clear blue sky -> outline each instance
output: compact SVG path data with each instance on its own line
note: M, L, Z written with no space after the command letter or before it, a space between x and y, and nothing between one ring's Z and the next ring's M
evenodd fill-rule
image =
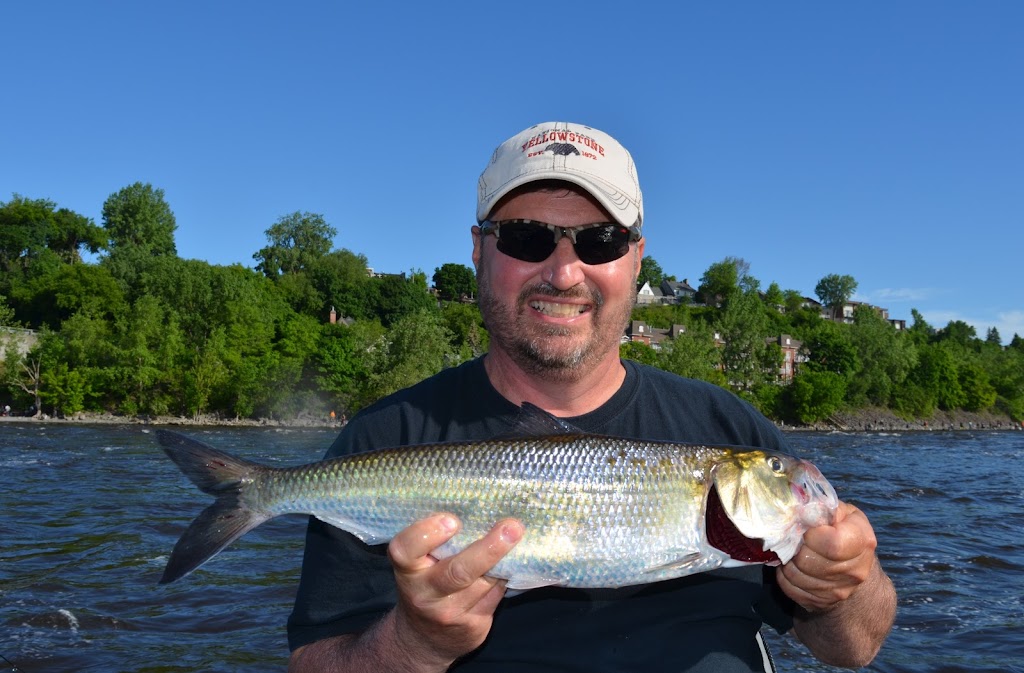
M1024 330L1024 3L1015 0L830 3L814 2L407 2L38 2L0 5L2 97L0 108L0 197L46 198L100 222L105 198L137 180L161 188L177 219L177 248L182 257L251 265L270 225L295 210L320 213L339 231L335 246L363 254L379 271L433 270L448 261L468 265L477 178L496 143L537 121L570 120L601 128L623 141L636 160L645 197L647 250L667 273L695 284L709 265L729 255L746 259L764 288L773 281L812 297L817 280L830 273L852 275L860 284L855 298L889 308L891 317L908 319L916 307L934 327L964 319L982 336L994 325L1005 341Z

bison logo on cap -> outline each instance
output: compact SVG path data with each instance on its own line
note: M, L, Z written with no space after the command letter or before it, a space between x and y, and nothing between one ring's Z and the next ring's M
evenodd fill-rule
M551 152L556 155L563 156L567 156L571 154L580 155L580 153L574 145L567 143L552 143L544 148L544 152Z

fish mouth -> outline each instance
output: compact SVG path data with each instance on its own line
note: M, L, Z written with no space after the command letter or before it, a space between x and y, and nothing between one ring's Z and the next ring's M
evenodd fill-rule
M716 488L713 484L708 496L705 514L705 527L707 540L709 545L725 553L733 560L752 563L779 564L780 560L774 551L764 549L764 539L750 538L743 535L728 517Z

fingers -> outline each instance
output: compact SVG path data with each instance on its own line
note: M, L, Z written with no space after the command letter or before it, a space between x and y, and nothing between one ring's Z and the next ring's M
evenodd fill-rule
M458 532L461 527L459 520L451 514L442 513L415 522L395 536L388 547L388 553L396 570L411 572L428 568L437 562L428 555L442 545Z
M404 647L412 648L426 658L437 661L451 661L473 650L483 642L489 632L494 612L504 595L505 582L486 575L516 544L524 534L522 524L513 519L501 520L485 535L454 555L439 560L431 555L459 531L461 523L451 514L439 514L416 522L398 534L389 545L389 552L394 568L399 600L393 616Z
M841 502L835 525L817 527L806 531L801 549L794 558L777 572L778 581L784 592L805 609L816 611L826 610L847 599L868 579L877 560L874 553L877 543L873 530L865 515L857 507Z
M441 595L448 595L467 589L476 582L483 579L491 580L485 576L515 545L522 538L523 530L522 524L512 518L498 522L483 538L474 542L461 552L441 562L443 570L435 580L434 587Z

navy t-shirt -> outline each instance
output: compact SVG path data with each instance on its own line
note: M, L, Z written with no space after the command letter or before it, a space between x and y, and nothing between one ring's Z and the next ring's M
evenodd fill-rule
M451 667L459 673L541 671L739 672L765 670L755 636L763 622L783 633L792 627L791 602L777 589L772 568L757 565L717 570L649 585L595 590L546 587L505 598L496 612L490 635L484 645ZM625 360L626 378L616 394L596 411L565 420L588 433L649 440L753 446L785 451L782 435L775 426L745 402L718 387ZM384 399L353 417L326 454L334 457L367 450L433 442L489 439L510 434L519 408L499 394L489 382L481 358L443 372ZM384 545L368 546L342 531L311 517L296 604L287 626L291 649L325 638L363 631L389 611L396 602L394 578Z

